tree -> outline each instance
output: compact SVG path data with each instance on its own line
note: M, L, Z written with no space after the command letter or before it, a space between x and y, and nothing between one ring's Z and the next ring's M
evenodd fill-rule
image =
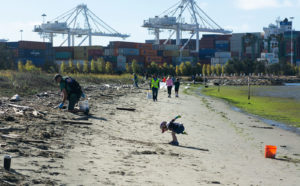
M214 65L211 65L211 74L214 74L212 75L216 74L216 70Z
M19 61L18 64L18 70L19 72L23 72L24 70L24 66L22 61Z
M222 68L222 72L221 70L223 77L225 74L225 66L223 64Z
M211 69L209 64L207 64L206 68L206 72L209 77L211 73Z
M217 64L215 70L217 75L220 76L221 74L222 68L220 64Z
M169 70L168 70L170 75L175 75L175 69L173 65L171 63L169 66Z
M66 67L65 66L65 62L63 60L60 66L60 73L62 73L62 75L65 71Z
M97 63L97 71L101 73L104 73L105 71L105 63L103 58L98 58Z
M186 71L186 75L192 75L193 71L192 73L192 66L191 62L186 62L185 65Z
M131 65L128 63L126 63L126 72L131 74L132 72L132 65Z
M89 62L86 60L85 59L83 66L83 73L89 73Z
M136 60L134 59L132 62L131 67L132 65L132 71L133 73L137 73L138 71L138 65Z
M195 69L196 67L196 74L201 74L202 72L202 67L200 63L199 62L197 63Z
M206 75L206 64L204 64L202 68L202 72L203 76Z
M165 73L165 75L169 74L169 68L167 63L163 63L162 70L164 75Z
M93 73L96 73L97 71L96 64L95 66L95 62L92 58L91 63L90 71Z
M111 62L106 62L106 66L105 69L106 73L111 74L113 73L113 67Z
M179 66L177 64L176 67L175 72L177 76L182 75L180 73Z
M70 73L74 73L75 72L75 68L72 60L70 59L68 63L69 63L68 70Z
M187 70L186 66L184 62L182 62L179 67L181 75L187 75Z
M32 64L32 61L28 60L27 59L25 66L26 67L24 67L27 72L41 72L41 69L36 67L36 66Z
M156 62L152 61L154 62L151 62L150 67L150 73L154 74L159 73L159 68Z
M258 74L261 73L265 73L266 69L265 68L265 61L257 61L256 63L255 61L255 66L254 73Z
M79 73L81 73L81 70L82 66L81 68L82 64L81 66L80 62L77 62L76 67L76 71Z

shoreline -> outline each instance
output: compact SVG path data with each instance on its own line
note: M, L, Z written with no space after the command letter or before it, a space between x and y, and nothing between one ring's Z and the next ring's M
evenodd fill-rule
M232 110L249 116L254 117L258 119L262 122L266 123L272 127L277 127L284 130L300 135L300 127L295 127L285 123L278 121L266 118L262 116L251 113L248 112L236 106L232 103L231 104L228 100L217 97L206 95L201 92L201 89L204 87L200 87L195 90L193 90L195 95L200 96L206 97L218 100L219 101L221 101L228 105Z
M299 106L299 100L292 101L292 99L286 98L255 96L251 94L251 100L249 101L243 97L247 97L246 92L247 87L243 86L233 86L233 88L230 86L221 87L221 92L216 92L218 87L210 86L209 88L203 89L198 91L203 95L210 97L217 98L221 100L234 107L236 107L246 113L254 115L263 119L268 120L274 121L291 127L300 128L300 123L299 116L295 113L294 115L290 115L295 112ZM284 110L285 115L279 111L285 108L286 106L286 110ZM274 109L278 107L278 110ZM288 115L291 118L287 118Z

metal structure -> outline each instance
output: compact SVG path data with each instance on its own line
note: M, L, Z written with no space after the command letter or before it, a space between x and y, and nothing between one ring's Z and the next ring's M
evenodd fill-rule
M181 45L181 38L182 32L187 31L192 33L188 41L182 46L181 51L182 51L195 34L196 36L196 51L199 51L199 36L200 32L216 33L225 34L229 34L233 32L222 28L212 19L196 4L195 0L181 0L165 11L160 15L149 19L144 21L143 27L148 28L149 30L154 32L155 38L155 44L159 44L160 34L161 30L172 30L172 31L168 40L166 40L164 44L166 44L171 37L176 33L176 45ZM190 18L191 21L188 24L184 19Z
M89 37L89 45L92 46L92 36L97 36L116 37L126 39L129 35L120 33L111 27L98 17L91 11L86 7L88 5L82 4L69 11L59 16L53 20L49 22L44 23L45 14L43 14L43 24L34 26L34 32L38 32L43 38L48 38L52 44L53 42L53 38L58 34L68 35L64 42L60 46L64 45L65 42L68 42L68 46L75 46L75 36L80 37L85 36L79 44L79 46Z

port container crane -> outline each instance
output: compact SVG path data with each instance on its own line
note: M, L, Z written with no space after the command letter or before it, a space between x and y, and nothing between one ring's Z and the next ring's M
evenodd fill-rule
M43 38L48 38L52 44L53 42L53 38L58 34L67 35L67 37L60 46L64 45L65 42L68 42L68 46L75 46L75 36L79 37L85 36L79 44L79 47L88 37L89 41L89 46L93 45L92 44L92 37L96 36L115 37L125 39L131 36L127 34L122 34L117 31L107 24L90 10L88 8L86 4L81 4L73 9L64 13L53 20L34 27L34 32L38 32ZM45 18L46 14L42 14L44 20Z
M181 37L182 33L187 31L192 33L188 41L182 46L180 50L182 51L191 39L196 35L196 52L199 51L199 33L202 32L228 34L232 33L232 31L226 30L221 27L202 10L197 4L194 0L181 0L159 15L144 21L143 27L147 28L154 33L155 37L155 44L159 44L160 34L163 30L170 30L172 31L168 40L163 43L166 44L171 37L176 33L176 45L181 45ZM191 20L189 23L184 20L189 18Z

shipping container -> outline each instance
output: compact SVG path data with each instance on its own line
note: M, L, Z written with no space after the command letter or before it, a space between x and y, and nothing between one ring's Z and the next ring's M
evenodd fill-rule
M214 49L200 49L199 52L199 58L202 59L209 59L213 57L214 57L216 50Z
M131 42L126 42L116 41L112 41L111 43L110 41L109 47L112 48L135 48L137 47L137 43Z
M140 55L147 56L157 56L157 50L155 50L149 49L151 50L147 49L141 49L140 51Z
M71 52L56 52L55 55L55 59L57 60L72 59L73 59L73 53Z
M141 50L141 49L146 50L152 50L152 44L146 43L137 43L135 48L137 48Z
M73 54L74 50L74 47L53 47L54 51L57 52L72 52Z
M215 52L215 57L218 58L231 58L231 53L229 52Z
M18 49L18 57L21 58L29 58L27 59L36 58L45 58L46 54L45 56L45 50L40 50L24 49Z
M110 62L114 65L116 65L117 61L117 57L115 56L104 56L103 58L105 62Z
M146 56L145 59L145 64L147 64L147 65L152 63L150 62L154 62L161 63L162 61L162 57L158 56Z
M171 51L176 50L180 50L181 46L175 45L153 45L153 49L156 50L166 50L170 51L171 49Z
M165 51L161 50L157 50L157 56L161 56L162 57L163 56L163 52Z
M139 54L139 50L134 48L119 48L118 51L118 55L130 56L128 55L132 56L134 55L138 56Z
M47 43L43 42L26 41L25 41L19 41L19 48L22 49L30 49L43 50L47 49Z
M126 71L126 57L124 56L117 56L117 70L120 71Z
M145 61L145 57L143 56L126 56L127 59L127 63L132 63L133 60L137 61L139 63L144 63Z
M190 62L193 66L195 62L195 61L194 57L176 57L174 61L173 62L174 67L175 66L179 65L184 62L185 63L186 62Z
M7 48L12 49L18 49L19 47L19 42L7 42L6 44Z
M230 58L219 58L215 57L217 58L211 58L211 65L216 66L214 65L221 64L219 65L223 66L230 60L232 59Z
M103 56L103 50L101 49L89 49L88 52L88 57L89 61L93 59L93 60L97 60L99 58Z

